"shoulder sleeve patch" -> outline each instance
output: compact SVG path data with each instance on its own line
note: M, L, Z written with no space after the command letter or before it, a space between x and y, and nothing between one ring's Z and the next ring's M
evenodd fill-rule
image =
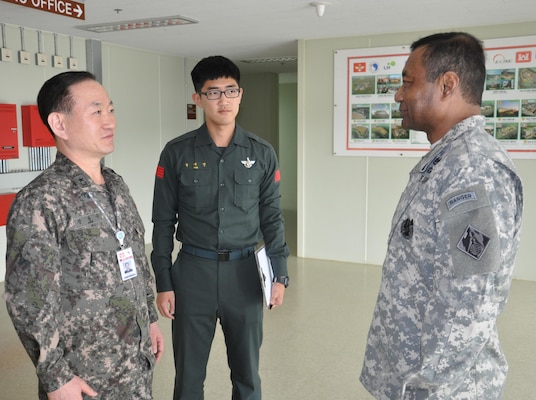
M450 211L459 205L469 201L477 201L478 199L475 192L473 191L468 191L470 192L465 192L458 194L455 195L451 197L446 201L446 205L449 211Z
M458 243L456 247L461 251L476 260L480 260L489 244L491 238L476 228L470 225L468 225Z
M156 171L156 177L162 179L164 178L164 174L165 170L163 166L158 165Z
M485 188L483 184L463 189L447 195L442 203L440 217L444 222L449 244L448 250L453 266L455 276L461 277L498 271L500 264L500 252L498 232L492 207Z
M274 182L276 182L276 183L280 181L281 180L281 176L279 168L275 173Z

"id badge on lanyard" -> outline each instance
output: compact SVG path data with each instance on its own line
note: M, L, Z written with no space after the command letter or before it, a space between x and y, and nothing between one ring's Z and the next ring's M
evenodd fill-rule
M137 271L133 254L131 247L117 251L117 257L121 274L123 281L128 280L137 276Z

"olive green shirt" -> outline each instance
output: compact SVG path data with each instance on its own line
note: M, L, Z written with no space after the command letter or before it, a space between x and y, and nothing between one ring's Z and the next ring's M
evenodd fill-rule
M263 239L276 276L286 276L288 251L285 240L280 197L280 174L276 155L272 145L237 125L232 139L227 148L217 148L210 136L207 128L204 124L198 129L182 135L167 143L161 154L156 174L153 205L153 250L151 258L156 278L158 292L173 290L170 272L174 233L177 240L185 244L208 250L236 250L255 245Z

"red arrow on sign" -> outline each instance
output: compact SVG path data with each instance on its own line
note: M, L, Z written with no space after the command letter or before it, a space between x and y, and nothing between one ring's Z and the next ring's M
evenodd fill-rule
M66 16L78 19L85 20L85 4L69 0L3 0L3 1L43 11Z

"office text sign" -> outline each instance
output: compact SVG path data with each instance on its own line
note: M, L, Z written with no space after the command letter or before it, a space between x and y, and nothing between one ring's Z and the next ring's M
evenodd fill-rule
M4 0L4 1L15 4L43 11L61 15L78 19L85 20L85 4L69 0Z

